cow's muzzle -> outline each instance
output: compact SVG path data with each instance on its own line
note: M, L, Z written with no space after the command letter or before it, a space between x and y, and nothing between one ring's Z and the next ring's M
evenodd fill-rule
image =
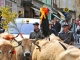
M25 54L24 52L24 57L30 57L30 52L26 52Z

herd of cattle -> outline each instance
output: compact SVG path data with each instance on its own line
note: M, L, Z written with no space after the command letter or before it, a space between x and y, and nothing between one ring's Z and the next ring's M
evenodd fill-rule
M7 40L3 38L4 36L10 34L8 33L4 33L0 34L0 60L80 60L80 49L77 48L71 45L66 44L58 37L54 35L55 34L50 35L50 40L45 38L46 39L36 41L36 40L24 38L21 40L20 40L17 38L16 38L12 40Z

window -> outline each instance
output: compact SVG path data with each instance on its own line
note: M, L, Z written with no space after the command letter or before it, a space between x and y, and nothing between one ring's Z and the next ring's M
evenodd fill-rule
M43 3L47 3L47 0L42 0Z
M51 5L51 0L46 0L47 2L47 4Z
M72 0L68 0L68 7L71 11L72 9Z
M60 0L56 0L56 3L59 8L60 2Z
M66 0L62 0L62 8L65 8L66 6Z

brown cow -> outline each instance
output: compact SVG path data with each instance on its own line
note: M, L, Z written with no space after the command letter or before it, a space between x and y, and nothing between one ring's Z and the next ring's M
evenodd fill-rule
M35 40L25 38L25 40L24 38L21 42L21 46L20 46L16 48L17 52L17 60L21 60L25 57L30 57L31 58L35 45L32 43L36 40L34 39ZM56 39L56 40L63 41L61 39L53 34L50 36L50 40L52 41ZM43 40L45 40L44 38ZM48 39L47 41L49 41Z
M28 60L27 58L31 58L29 60L31 59L32 53L34 49L35 46L34 45L32 40L26 38L21 41L21 46L20 46L16 48L17 52L17 55L18 59L16 60L23 60L26 58ZM24 58L24 59L23 59L23 58Z
M10 44L6 42L2 44L0 44L0 60L16 60L16 52L13 46Z

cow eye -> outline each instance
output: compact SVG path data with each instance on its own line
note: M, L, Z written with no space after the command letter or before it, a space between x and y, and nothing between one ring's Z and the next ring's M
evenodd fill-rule
M12 51L10 49L9 54L12 54Z
M2 54L2 51L0 51L0 54Z
M32 44L32 42L30 46L31 48Z
M23 45L22 48L24 47Z

